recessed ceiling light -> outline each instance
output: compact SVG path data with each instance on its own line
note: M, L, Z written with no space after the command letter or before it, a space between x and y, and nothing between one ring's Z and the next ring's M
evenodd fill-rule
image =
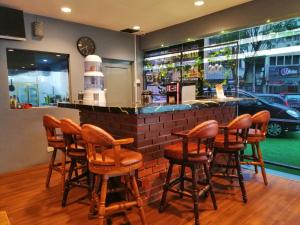
M191 38L187 38L187 41L191 41Z
M270 23L271 21L272 20L268 19L267 18L266 23Z
M61 10L62 12L69 13L72 11L71 8L67 7L62 7Z
M22 69L26 69L25 68L23 65Z
M48 60L47 59L43 59L43 62L47 62Z
M13 49L8 49L9 52L13 52L15 50Z
M195 6L200 6L204 5L204 1L200 0L195 0L194 3Z
M60 54L56 54L57 58L58 57L62 56Z
M222 30L221 33L222 34L223 34L227 31Z
M34 64L31 64L29 65L34 66Z
M140 26L137 25L132 27L134 28L132 29L136 30L140 30Z
M161 44L161 47L164 47L164 44Z

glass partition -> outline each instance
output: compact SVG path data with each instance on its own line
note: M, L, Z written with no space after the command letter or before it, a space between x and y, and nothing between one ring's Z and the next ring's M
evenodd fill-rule
M67 54L43 52L17 49L7 49L8 82L9 88L10 104L11 108L25 108L33 106L38 107L56 105L57 102L62 101L69 101L69 55Z
M239 44L238 59L238 75L239 81L237 86L240 97L249 97L256 98L256 101L246 101L239 104L239 114L248 113L253 114L262 110L268 110L271 114L271 119L269 124L267 141L263 142L261 147L263 152L264 159L268 167L300 175L300 131L300 92L300 18L294 18L273 23L269 21L265 24L241 30L229 32L222 32L217 35L205 38L205 45L219 44L230 41L235 41ZM211 83L213 80L207 77L207 82Z

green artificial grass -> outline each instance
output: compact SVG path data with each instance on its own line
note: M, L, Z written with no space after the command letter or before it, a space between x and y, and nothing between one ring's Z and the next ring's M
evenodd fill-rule
M261 143L261 147L264 160L285 164L293 166L300 167L300 132L288 132L277 138L272 138L268 137L265 141ZM267 168L297 175L300 175L300 170L288 169L283 167L266 164L266 168ZM251 148L249 145L246 152L248 153Z

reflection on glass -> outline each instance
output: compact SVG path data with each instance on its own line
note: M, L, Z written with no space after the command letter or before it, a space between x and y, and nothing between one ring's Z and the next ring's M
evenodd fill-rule
M56 105L57 102L64 101L69 101L69 82L68 78L69 70L68 71L69 63L69 55L65 54L33 51L14 49L14 51L7 51L8 79L10 102L11 108L25 108L29 106L43 106Z

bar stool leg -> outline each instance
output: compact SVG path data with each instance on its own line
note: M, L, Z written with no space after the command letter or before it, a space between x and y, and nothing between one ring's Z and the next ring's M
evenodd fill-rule
M256 151L255 152L256 148L255 150L255 144L251 144L252 152L252 156L255 162L257 160ZM254 165L256 175L258 172L258 170L257 165Z
M135 176L134 174L130 176L131 180L132 188L133 188L134 196L137 202L137 206L139 210L139 214L143 225L146 225L147 224L145 219L145 215L143 205L142 199L141 199L138 188Z
M195 225L199 225L200 224L199 219L199 199L197 187L197 172L195 167L191 167L192 173L192 187L193 191L192 192L192 196L194 203L194 211L195 221Z
M65 184L66 168L65 169L66 162L66 152L63 148L63 150L61 150L61 180L62 194L64 191Z
M258 155L258 160L260 164L262 175L264 180L264 184L267 185L268 185L267 177L266 175L264 163L260 147L259 143L256 143L256 147Z
M163 193L162 198L160 203L159 212L163 212L165 208L166 202L167 193L169 188L169 184L170 182L173 169L173 163L171 162L169 162L170 165L169 166L167 174L165 186L164 184L163 189Z
M71 163L68 175L68 179L65 181L64 185L64 189L62 203L62 207L65 207L66 205L68 195L70 188L70 180L72 179L72 175L74 170L74 168L76 165L76 161L72 160L71 159Z
M56 153L57 155L57 149L54 149L52 153L51 159L49 163L49 167L48 172L46 179L46 183L45 185L47 189L49 186L50 181L52 173L53 167L55 163Z
M211 181L211 177L208 169L208 165L206 164L205 164L202 166L204 167L204 171L206 176L207 185L209 185L209 190L210 194L214 209L217 210L217 205L215 195L213 190L213 186Z
M89 213L89 218L93 218L96 214L97 212L96 208L99 203L98 190L99 189L100 177L99 175L95 175L95 182L93 186L92 194L91 199Z
M98 208L99 210L99 225L104 225L105 215L105 206L107 191L107 185L109 177L107 175L103 175L102 178L101 190L100 195L100 199Z
M180 194L180 198L183 198L183 194L182 193L184 190L184 180L185 170L185 166L183 165L181 166L180 175L180 187L181 193Z
M243 180L243 177L240 164L239 157L239 153L237 152L234 153L235 160L237 171L237 172L239 183L241 190L243 198L243 202L246 203L247 201L246 191Z

